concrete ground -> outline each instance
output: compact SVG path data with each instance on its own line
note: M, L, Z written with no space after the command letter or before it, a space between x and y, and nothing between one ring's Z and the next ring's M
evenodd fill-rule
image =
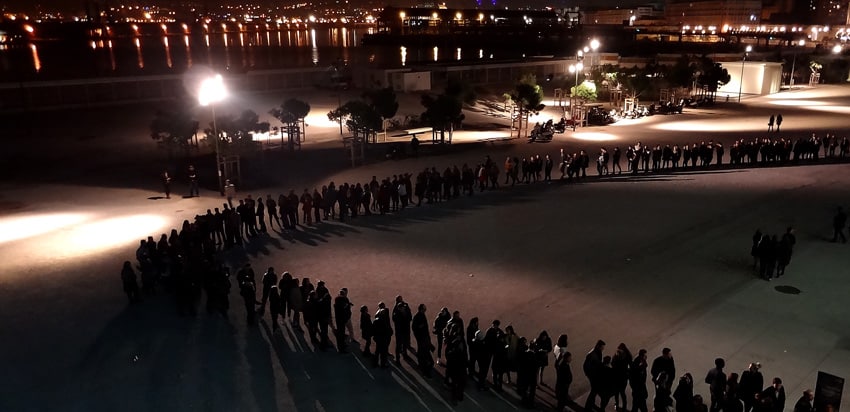
M850 374L845 278L850 258L845 245L828 243L834 207L847 204L849 164L772 168L726 169L592 179L580 184L527 184L386 216L320 224L293 235L275 233L243 250L225 255L229 262L251 261L258 273L268 265L300 277L325 280L332 290L348 286L353 303L371 308L401 293L410 304L426 303L431 319L442 306L460 310L465 320L477 315L484 325L496 317L531 338L544 328L553 336L568 332L574 357L572 394L581 404L588 388L580 369L584 354L598 338L608 342L607 355L622 341L634 351L646 347L653 359L663 347L672 347L678 373L692 372L697 393L708 395L701 378L718 356L727 359L727 372L740 372L752 361L761 361L766 380L779 375L786 384L788 411L804 389L813 388L818 370L844 377ZM257 328L247 328L235 293L228 320L202 314L190 319L175 316L170 295L161 295L128 307L118 280L121 262L131 260L139 238L164 232L221 201L212 189L197 198L148 199L157 195L156 179L139 174L160 160L144 129L150 118L142 108L130 113L113 109L73 114L28 126L6 124L5 181L0 184L0 258L5 265L0 281L0 324L5 332L0 348L0 410L21 411L64 410L359 410L517 410L516 394L477 393L470 384L466 402L451 406L439 379L424 380L409 363L388 370L374 369L359 355L315 352L309 343L288 329L273 335L268 317ZM593 150L601 145L688 143L711 139L729 144L734 138L762 136L770 113L783 113L783 136L794 137L827 132L846 133L845 115L850 109L850 88L821 86L670 116L657 116L564 134L544 145L515 140L461 145L443 154L346 168L334 124L309 119L308 140L301 154L269 162L288 175L256 195L336 181L366 182L370 177L482 161L486 154L501 160L505 155L556 154L560 148ZM769 283L758 279L750 270L750 237L756 228L779 236L788 224L797 227L798 242L786 276ZM260 113L281 97L240 96ZM321 114L333 107L336 97L316 96L313 112ZM506 121L494 116L469 112L469 124ZM551 406L552 390L539 389L540 410ZM801 294L780 293L776 286L797 287ZM405 96L404 108L410 110L417 96ZM551 366L544 382L555 383Z

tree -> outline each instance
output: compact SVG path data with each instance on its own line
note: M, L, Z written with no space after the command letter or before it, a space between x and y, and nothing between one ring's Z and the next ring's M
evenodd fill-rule
M223 155L239 155L255 149L256 145L253 140L252 134L258 132L268 132L269 128L269 123L265 122L259 122L259 116L254 112L250 110L245 110L237 117L230 115L221 115L216 117L215 124L211 123L209 128L205 129L206 138L210 140L210 144L220 149ZM219 139L218 146L216 146L216 139ZM214 135L216 130L219 136Z
M449 141L452 140L454 125L459 124L465 117L462 112L463 106L463 101L456 96L444 93L440 95L435 96L424 94L421 99L421 103L426 109L420 117L423 122L435 130L440 132L441 137L441 141L445 141L445 131L448 130L449 134Z
M306 135L306 131L303 125L304 119L310 111L311 107L308 103L294 98L290 98L283 102L280 107L273 108L269 113L280 121L283 125L289 139L289 145L290 150L294 150L294 144L297 140L299 143L302 134Z
M523 76L508 95L513 103L517 106L519 122L518 133L518 137L527 137L528 131L528 117L530 113L536 114L543 110L545 106L542 102L543 100L543 93L542 88L536 83L536 77L532 74L528 74Z
M696 81L702 86L714 97L719 86L727 84L731 79L731 77L727 70L707 56L701 56L699 68L700 71Z
M353 133L355 138L361 136L367 138L382 129L382 118L375 108L365 101L359 100L354 100L345 103L337 109L328 112L328 118L332 121L339 121L343 119L349 131Z
M625 88L631 92L631 98L637 98L653 87L653 79L659 77L657 65L647 65L646 67L642 68L635 67L624 69L620 76L618 77L622 82Z
M570 91L572 95L577 96L582 100L587 101L595 101L597 98L597 89L595 83L586 81L581 83L577 86L571 88Z
M697 68L695 64L691 63L690 57L686 55L682 55L675 63L673 66L669 67L665 76L671 87L691 87Z
M198 122L191 117L187 112L183 111L167 112L169 111L158 110L150 124L151 138L162 143L167 150L169 162L173 157L174 151L178 149L182 150L186 153L191 143L192 138L197 133L199 126Z
M477 101L477 94L471 84L467 82L463 82L459 80L452 78L448 82L444 93L457 99L463 104L473 106Z
M375 112L379 114L382 119L382 128L386 134L386 120L395 117L399 107L396 94L392 87L386 87L388 88L383 88L366 91L363 95L364 99L368 102Z

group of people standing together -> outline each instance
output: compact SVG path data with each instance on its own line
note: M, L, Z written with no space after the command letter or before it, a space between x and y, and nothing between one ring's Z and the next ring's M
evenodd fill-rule
M758 272L760 277L770 282L774 277L778 278L785 274L785 269L790 263L793 252L793 248L796 243L796 235L793 227L789 226L779 240L776 235L770 235L762 233L760 229L757 229L752 238L751 256L753 257L753 270Z

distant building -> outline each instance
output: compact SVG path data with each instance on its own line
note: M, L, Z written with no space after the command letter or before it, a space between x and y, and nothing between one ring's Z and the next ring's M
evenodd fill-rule
M649 18L663 17L664 13L649 6L634 7L636 8L587 10L582 12L581 22L585 24L618 24L628 25L641 20Z
M688 1L678 0L668 0L665 10L665 15L669 25L688 25L693 26L697 25L722 27L726 25L735 26L760 23L762 13L762 0L692 0Z

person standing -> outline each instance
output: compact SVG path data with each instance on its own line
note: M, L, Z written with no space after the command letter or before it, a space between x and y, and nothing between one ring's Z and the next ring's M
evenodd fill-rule
M587 411L597 410L596 399L598 396L602 402L601 383L601 371L603 360L603 353L605 345L605 341L598 340L593 349L587 353L583 366L583 371L590 384L590 392L587 397L584 408Z
M127 296L130 303L134 303L140 301L140 296L136 273L133 269L130 261L125 261L122 268L121 277L124 291Z
M554 366L556 373L555 393L557 402L556 409L557 412L563 412L566 410L567 406L572 400L569 394L569 389L573 379L571 368L571 363L572 357L570 352L566 351L558 354L555 360Z
M269 310L271 315L272 323L272 328L273 334L278 328L278 318L282 311L282 307L280 294L277 285L272 285L269 291L268 296Z
M836 215L834 216L833 221L834 234L831 242L835 243L840 239L842 243L846 243L847 240L844 234L844 228L847 222L847 216L842 207L839 206L837 209Z
M362 352L363 355L368 357L372 355L371 351L371 347L373 334L373 323L368 311L368 307L364 305L360 309L360 323L359 325L361 333L361 336L364 340L364 346Z
M789 226L779 242L777 248L777 278L785 274L785 269L790 262L793 252L793 247L796 242L796 238L794 234L794 228Z
M783 121L783 118L781 113L776 115L776 132L778 133L780 130L781 125Z
M768 124L768 132L774 131L773 130L775 120L775 116L774 115L770 115L769 121Z
M169 170L164 170L161 176L161 179L166 199L170 199L171 187L171 183L172 179L168 171Z
M464 338L462 322L449 322L445 335L446 345L446 377L449 383L452 400L453 405L458 401L462 401L464 397L464 389L466 382L468 354Z
M385 368L389 367L388 361L390 340L393 334L393 330L391 324L390 314L384 303L380 302L372 324L373 328L373 336L376 346L375 356L373 363L376 367L379 366Z
M342 289L334 300L333 307L334 307L335 329L336 334L337 348L340 353L348 353L347 347L345 330L346 326L350 321L352 316L352 311L351 309L353 305L348 298L346 289Z
M646 386L647 370L647 351L644 349L640 349L638 354L630 366L629 371L629 383L632 394L632 403L633 405L632 412L648 412L646 401L648 398L648 391Z
M656 386L661 385L665 387L669 393L675 376L676 370L671 348L663 348L661 356L658 357L654 360L650 371L652 379Z
M685 373L679 380L679 381L673 396L675 400L675 412L694 412L694 402L693 379L690 373Z
M783 412L784 410L786 397L784 388L782 384L782 380L778 377L774 377L772 383L772 385L762 391L759 397L759 399L771 408L765 412Z
M439 365L441 364L442 352L444 340L444 332L449 320L451 316L448 309L445 307L443 307L438 314L435 319L433 325L433 332L436 336L437 340L437 355L436 364Z
M624 343L620 343L612 359L612 367L614 374L614 391L615 409L620 410L627 410L627 399L625 391L628 384L629 373L629 369L633 361L633 357L630 351Z
M794 412L814 412L814 408L812 402L814 397L812 389L806 389L803 393L800 399L796 403L794 407Z
M423 376L430 378L434 362L431 353L434 349L430 339L430 335L426 313L427 309L425 303L418 306L417 312L412 319L411 327L417 346L416 350L418 366Z
M407 352L410 348L410 337L412 314L408 304L403 299L400 295L396 297L395 304L392 314L392 319L395 329L396 336L395 359L396 365L400 364L401 358L409 359Z
M760 393L764 384L763 377L760 371L761 366L759 362L754 362L749 364L748 369L742 373L739 386L739 395L744 404L744 412L749 412L757 402L756 395Z
M543 374L545 367L549 365L549 355L553 349L552 341L547 331L542 330L535 341L535 350L537 354L539 371L538 372L538 381L540 385L547 386L543 381Z
M262 294L261 307L259 311L262 316L263 311L264 312L266 304L268 300L269 294L272 286L276 286L278 282L278 278L275 272L273 267L269 267L267 271L263 274L262 281Z
M199 196L198 176L194 165L190 164L187 171L187 176L189 180L190 186L190 193L188 197Z
M256 203L256 218L258 222L259 226L259 231L263 233L267 233L267 229L265 221L265 216L266 212L262 197L258 196Z
M267 194L266 200L265 204L268 216L269 222L269 226L273 229L275 221L278 225L279 229L283 228L278 214L277 207L277 203L270 194Z
M710 412L716 412L723 409L723 402L725 398L725 391L727 383L727 378L726 373L722 370L725 366L725 360L721 358L715 358L715 367L708 372L705 379L705 383L709 384L710 394L711 397Z

